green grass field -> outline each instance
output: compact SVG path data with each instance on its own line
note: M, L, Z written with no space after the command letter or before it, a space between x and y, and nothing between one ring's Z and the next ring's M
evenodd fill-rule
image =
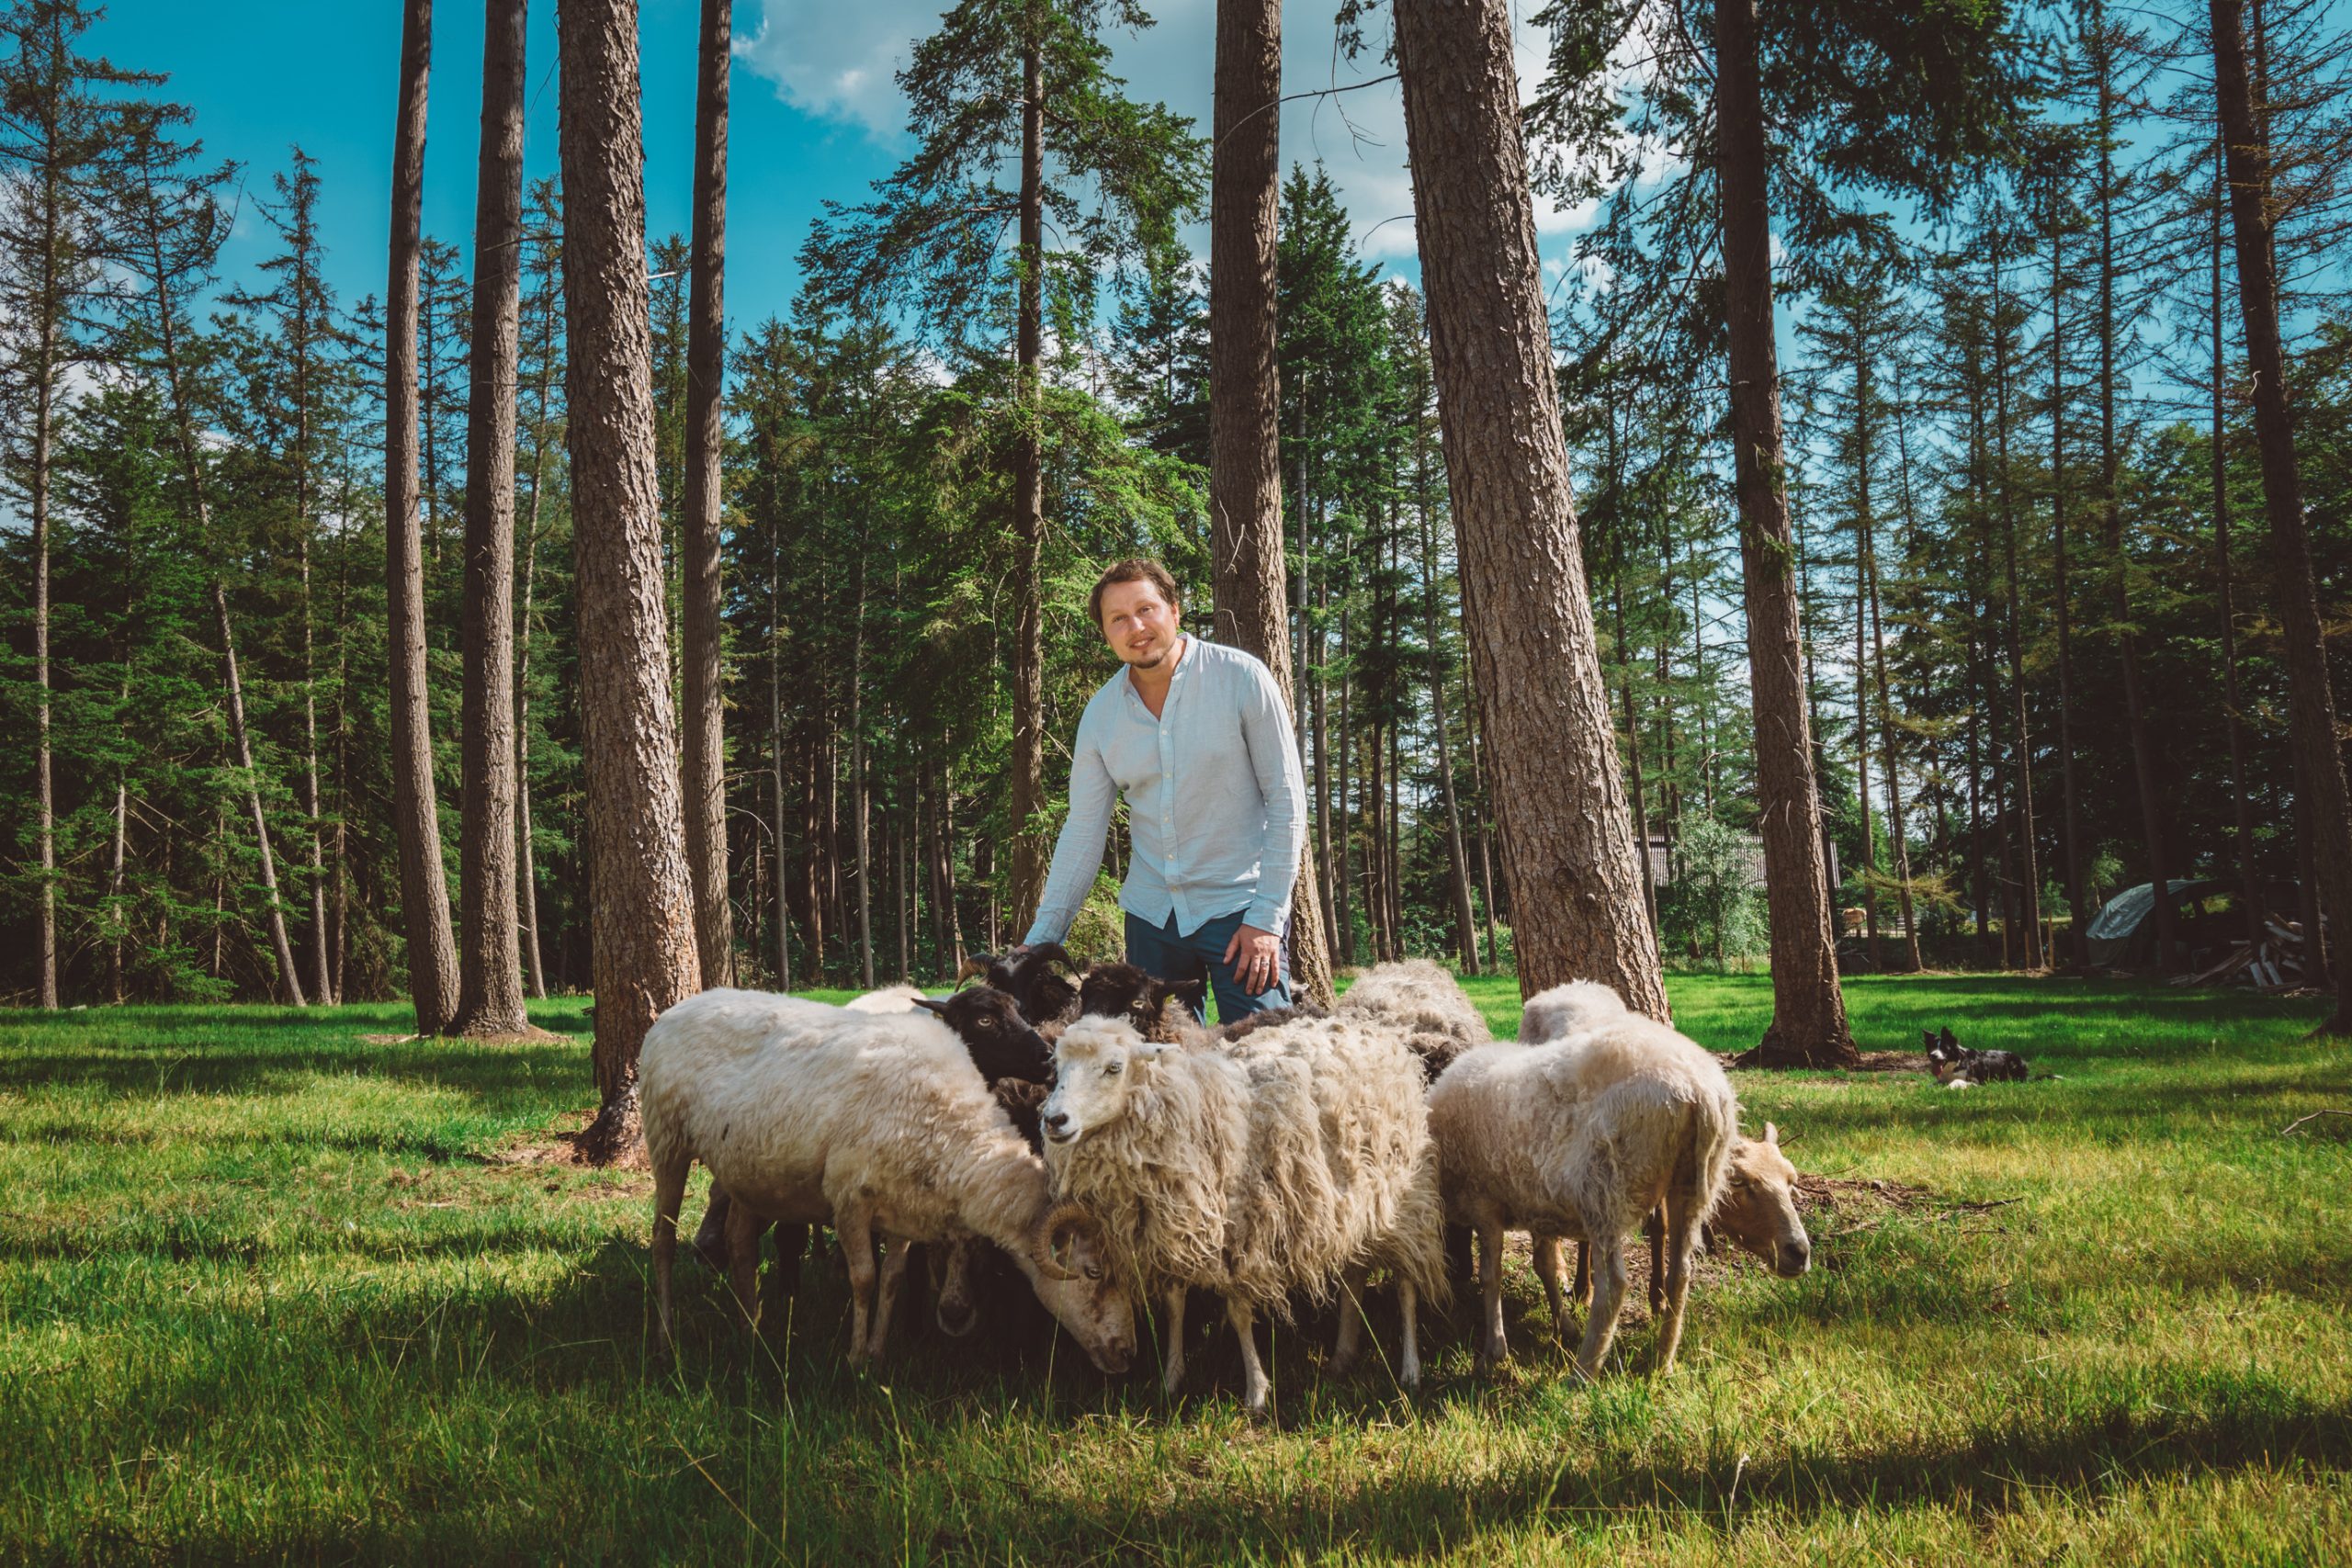
M762 1349L747 1352L707 1272L686 1265L681 1368L663 1369L650 1339L647 1178L514 1160L588 1103L587 1048L577 1000L535 1010L559 1043L497 1049L389 1039L406 1010L134 1009L0 1020L0 1562L193 1561L1367 1562L2343 1562L2352 1556L2352 1118L2305 1114L2352 1106L2352 1046L2305 1042L2314 1009L2216 991L1951 976L1853 981L1849 997L1866 1049L1915 1049L1923 1025L2022 1051L2054 1079L1950 1094L1915 1075L1735 1075L1752 1127L1773 1117L1807 1172L1901 1184L1812 1214L1818 1267L1793 1283L1746 1265L1706 1271L1679 1372L1650 1380L1646 1314L1630 1307L1620 1375L1581 1387L1543 1325L1532 1279L1513 1281L1513 1366L1484 1379L1471 1370L1469 1302L1435 1327L1431 1381L1408 1400L1374 1369L1341 1385L1321 1381L1322 1321L1276 1335L1276 1422L1252 1429L1238 1408L1238 1359L1222 1331L1193 1357L1193 1393L1170 1406L1147 1370L1106 1382L1069 1345L1012 1323L986 1341L910 1336L877 1376L845 1371L846 1303L837 1266L812 1260ZM1769 982L1747 976L1672 983L1683 1027L1722 1050L1752 1043L1769 1011ZM1488 981L1476 993L1501 1032L1516 1021L1516 989Z

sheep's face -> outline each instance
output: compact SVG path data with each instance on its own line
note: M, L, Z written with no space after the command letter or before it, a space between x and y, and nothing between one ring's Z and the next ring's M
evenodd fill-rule
M984 1080L1012 1077L1043 1082L1052 1071L1051 1050L1008 996L989 987L963 990L944 1001L921 998L914 1005L941 1018L959 1035Z
M1078 996L1081 1016L1125 1019L1145 1041L1173 1043L1197 1029L1204 993L1204 981L1170 982L1152 976L1135 965L1124 963L1097 964L1087 971Z
M1075 1337L1098 1369L1110 1375L1124 1373L1132 1363L1136 1344L1132 1298L1122 1271L1111 1267L1108 1241L1100 1224L1080 1205L1066 1202L1054 1207L1040 1221L1026 1262L1039 1302Z
M1136 1078L1165 1046L1146 1043L1129 1022L1119 1019L1083 1017L1063 1032L1057 1045L1055 1087L1042 1109L1041 1126L1045 1138L1054 1145L1069 1145L1089 1133L1114 1124L1128 1113Z
M1768 1122L1762 1141L1740 1139L1735 1145L1724 1194L1710 1218L1711 1227L1788 1278L1802 1276L1810 1268L1810 1240L1796 1210L1794 1186L1797 1171L1779 1148L1776 1126Z

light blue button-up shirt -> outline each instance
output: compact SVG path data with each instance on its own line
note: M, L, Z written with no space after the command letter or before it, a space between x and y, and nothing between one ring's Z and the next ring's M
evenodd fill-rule
M1180 934L1189 935L1212 919L1243 910L1246 924L1278 933L1285 928L1306 835L1304 776L1283 697L1266 665L1247 651L1184 636L1160 716L1154 718L1124 667L1090 699L1078 726L1072 758L1069 812L1028 942L1063 940L1094 882L1106 848L1115 787L1128 805L1132 852L1120 906L1158 928L1174 914Z

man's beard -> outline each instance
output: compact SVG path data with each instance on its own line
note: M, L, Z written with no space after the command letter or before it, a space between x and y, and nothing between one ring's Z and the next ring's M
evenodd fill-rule
M1149 671L1155 670L1165 661L1172 649L1172 645L1159 651L1147 660L1140 660L1130 658L1127 661L1132 669Z

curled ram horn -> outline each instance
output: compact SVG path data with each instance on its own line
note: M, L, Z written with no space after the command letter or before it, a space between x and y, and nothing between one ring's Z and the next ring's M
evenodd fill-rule
M1016 962L1023 969L1034 963L1057 962L1075 973L1080 966L1060 943L1048 942L1031 945L1020 954Z
M989 954L976 953L967 954L959 969L956 982L959 986L977 976L984 976L989 973L992 959Z
M1064 1260L1084 1235L1100 1234L1100 1224L1080 1203L1067 1201L1055 1204L1039 1221L1032 1243L1033 1257L1041 1273L1053 1280L1069 1280L1080 1277L1078 1269Z

